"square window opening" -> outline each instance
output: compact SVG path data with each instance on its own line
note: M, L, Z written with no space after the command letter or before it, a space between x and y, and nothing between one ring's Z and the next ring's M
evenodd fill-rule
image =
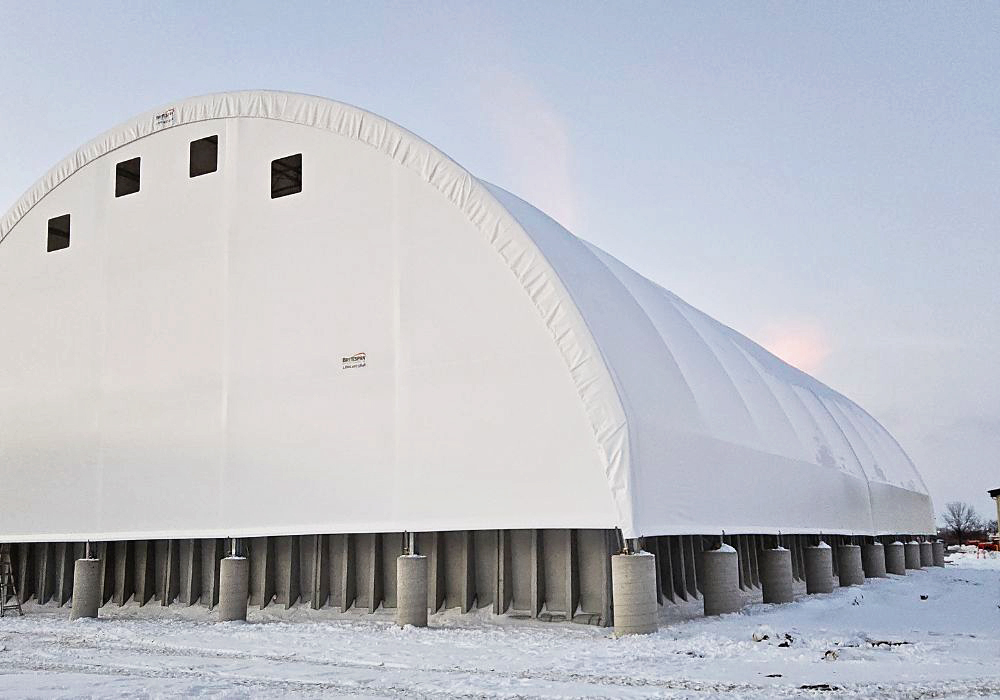
M218 168L218 134L190 142L189 178L193 178L210 173L216 172Z
M65 214L48 220L47 251L52 252L68 248L70 243L70 214Z
M116 169L115 192L115 197L121 197L135 193L140 190L140 158L137 157L132 159L118 163Z
M274 160L271 164L271 199L278 198L302 192L302 153Z

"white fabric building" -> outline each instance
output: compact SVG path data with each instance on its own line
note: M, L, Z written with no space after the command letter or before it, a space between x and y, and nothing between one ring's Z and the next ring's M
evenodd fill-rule
M830 533L874 535L935 532L931 501L917 470L890 434L863 409L574 235L525 201L472 175L425 141L379 116L327 99L275 92L236 92L179 101L108 131L53 168L0 219L0 478L18 488L0 510L2 540L30 542L541 528L620 529L625 538L716 533Z

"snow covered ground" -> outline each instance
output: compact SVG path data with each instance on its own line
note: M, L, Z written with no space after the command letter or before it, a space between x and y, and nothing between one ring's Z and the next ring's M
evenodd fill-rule
M620 697L856 697L935 698L1000 697L1000 557L956 553L945 569L928 569L778 606L752 604L739 614L704 620L693 609L673 608L670 622L654 635L613 640L609 630L572 624L538 623L444 613L432 616L430 629L395 629L389 613L374 616L298 609L280 615L252 610L250 623L215 624L206 609L147 606L139 616L134 606L103 608L100 620L68 621L68 608L27 605L25 617L0 619L0 697L287 697Z

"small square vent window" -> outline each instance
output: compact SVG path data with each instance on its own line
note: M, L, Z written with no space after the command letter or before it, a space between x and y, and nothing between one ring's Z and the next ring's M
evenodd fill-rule
M274 160L271 164L271 199L278 198L302 192L302 153Z
M68 248L70 243L70 215L66 214L48 220L47 251L51 252Z
M190 144L189 176L192 178L211 173L216 172L218 168L218 136L215 135L193 141Z
M116 168L115 197L120 197L135 193L140 190L140 158L139 157L118 163Z

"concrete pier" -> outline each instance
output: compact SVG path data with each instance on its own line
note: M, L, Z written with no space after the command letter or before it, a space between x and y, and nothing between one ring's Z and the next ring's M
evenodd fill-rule
M944 543L942 540L938 540L932 543L933 547L933 565L937 567L945 567L944 557L945 553Z
M396 623L400 626L411 625L415 627L426 627L428 623L428 564L426 556L412 554L399 556L397 560L396 576L397 580L396 617Z
M921 568L920 543L914 540L912 540L904 544L904 549L905 565L906 569L912 569L916 570Z
M702 551L701 557L704 585L703 593L704 605L704 615L709 616L737 612L744 606L739 586L739 563L737 551L731 546L723 544L719 549Z
M832 592L833 588L832 549L825 542L821 542L816 546L805 547L805 566L807 593L811 594Z
M793 589L792 561L790 549L779 548L762 550L760 564L761 568L760 577L764 603L786 603L794 600Z
M930 541L922 541L920 544L920 559L921 567L929 567L934 566L933 545Z
M884 548L882 544L878 542L862 544L861 548L862 564L865 578L886 578L887 574L886 567L886 560Z
M249 562L246 558L230 556L221 560L220 565L219 600L219 622L241 620L246 620L247 615L249 592Z
M101 588L100 583L101 561L97 559L79 559L75 561L73 582L72 605L70 619L87 618L97 618L100 604L100 596Z
M856 545L846 544L838 546L838 569L840 586L844 587L858 585L862 585L865 579L862 561L861 548Z
M658 605L656 587L656 557L650 553L642 551L634 554L619 554L611 556L612 590L612 599L615 636L654 633L658 627Z
M885 561L887 573L898 575L906 575L904 544L899 541L895 541L885 547Z

